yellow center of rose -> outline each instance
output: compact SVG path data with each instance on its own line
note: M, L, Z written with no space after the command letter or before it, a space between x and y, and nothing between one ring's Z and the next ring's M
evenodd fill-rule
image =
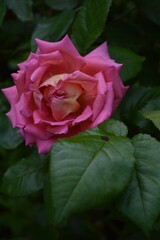
M80 108L81 107L78 101L78 99L81 95L83 92L83 90L79 83L75 83L73 82L68 79L64 81L62 80L69 74L59 74L54 76L53 76L45 81L43 83L40 87L45 87L45 91L44 89L45 94L49 100L50 102L48 103L50 106L52 113L53 116L56 121L60 121L67 117L68 115L72 113L76 113Z
M51 77L44 81L41 85L41 87L44 86L50 85L56 87L57 84L59 80L63 79L67 74L63 73L65 74L58 74Z

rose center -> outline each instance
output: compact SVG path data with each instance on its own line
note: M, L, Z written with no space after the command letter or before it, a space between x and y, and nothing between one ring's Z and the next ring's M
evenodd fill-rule
M58 99L64 99L66 96L66 92L63 90L60 89L58 90L54 93L54 97Z
M51 108L52 114L54 118L56 121L60 121L67 117L69 114L78 112L79 111L81 107L78 101L78 97L79 98L83 92L83 91L82 87L77 83L73 83L69 78L69 74L61 74L53 76L42 83L40 87L41 88L43 92L43 96L46 101L48 106Z

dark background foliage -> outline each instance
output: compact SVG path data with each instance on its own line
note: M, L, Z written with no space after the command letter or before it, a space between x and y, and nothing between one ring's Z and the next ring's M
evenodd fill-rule
M160 135L160 113L160 42L160 0L154 0L87 0L0 0L0 89L12 85L11 73L17 71L17 64L25 60L30 52L36 49L34 37L50 41L60 40L64 35L68 34L82 55L90 51L105 41L108 42L110 55L118 62L124 64L121 73L122 79L126 85L131 86L120 106L115 114L114 118L123 122L128 128L128 138L140 133L148 134L160 141ZM147 239L160 240L160 223L156 213L160 211L159 204L151 200L151 205L155 205L155 209L151 208L150 223L144 222L145 218L135 221L133 214L134 208L130 209L127 204L117 205L121 199L117 198L105 205L78 213L65 221L59 231L48 222L47 214L44 208L42 186L47 180L46 170L48 166L43 156L38 156L35 148L25 147L23 141L12 127L5 115L9 108L8 103L0 91L0 181L9 167L24 159L17 172L16 168L7 174L10 178L12 173L19 174L29 166L34 172L28 178L23 192L23 176L9 188L10 179L5 180L1 187L0 200L0 239L24 240L58 239L73 240L110 240L114 239L123 240ZM159 143L151 141L151 145L146 145L153 150L150 155L154 155L154 147L159 148ZM19 190L17 186L20 180L22 198L18 196ZM150 170L149 153L145 158ZM143 168L143 164L135 167L141 169ZM156 153L153 159L153 165L156 160ZM159 175L156 169L152 173ZM153 187L148 184L146 189ZM146 146L142 151L148 151ZM129 191L134 191L134 185ZM42 170L36 172L37 167ZM156 199L160 199L159 194Z

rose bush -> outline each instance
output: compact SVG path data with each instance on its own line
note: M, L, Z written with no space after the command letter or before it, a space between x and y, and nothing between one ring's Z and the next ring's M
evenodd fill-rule
M127 89L123 84L120 78L119 73L121 66L109 57L106 42L85 56L81 56L76 49L67 35L61 41L52 43L36 39L38 48L36 53L31 53L26 61L18 65L20 70L16 73L12 74L15 86L4 89L2 89L11 106L11 108L7 115L15 128L19 128L19 132L24 138L27 145L32 145L36 143L38 147L39 153L47 153L50 149L53 142L60 138L72 136L85 130L93 128L109 118L118 106Z

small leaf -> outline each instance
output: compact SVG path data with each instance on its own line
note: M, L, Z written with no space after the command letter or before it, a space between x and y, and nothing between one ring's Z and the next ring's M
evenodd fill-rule
M128 130L125 124L122 122L112 119L107 121L106 121L97 127L101 130L107 133L110 133L117 136L127 136L128 132Z
M110 47L109 50L111 57L117 61L119 63L123 64L122 70L121 71L121 75L122 79L124 82L129 80L130 79L135 77L140 71L142 67L142 63L144 62L145 58L141 56L138 55L130 50L125 48L115 47Z
M11 9L16 15L19 19L23 21L27 21L32 20L33 16L32 11L32 0L5 0L5 2L9 9Z
M1 25L3 20L6 13L6 7L3 0L0 0L0 25Z
M111 4L112 0L98 0L100 1L94 0L85 0L83 5L78 14L74 24L73 27L72 38L76 45L81 51L85 52L100 35L102 33L103 29Z
M112 136L108 142L102 141L100 137L96 136L78 136L65 140L61 140L54 144L51 154L50 165L50 174L49 178L50 182L50 195L48 198L52 203L48 203L51 208L52 221L56 224L60 224L69 216L74 212L80 211L93 208L105 203L118 194L122 191L128 182L131 176L134 158L133 157L133 148L128 139L123 137L114 137Z
M97 127L93 129L86 131L80 134L82 136L89 135L87 134L91 135L96 136L94 135L99 136L106 136L106 137L111 135L120 136L127 136L128 132L128 130L126 126L123 122L118 121L118 120L111 119L109 120L108 120L104 122Z
M34 39L37 38L48 41L56 41L60 39L67 31L73 20L75 15L74 11L65 11L57 15L52 18L45 20L38 24L33 33L31 43L32 49L35 49L36 44L35 43Z
M23 138L18 134L16 129L12 129L14 128L12 127L10 122L7 118L6 116L2 115L0 117L0 146L6 149L13 149L20 145L23 141Z
M55 1L51 0L45 0L46 4L53 9L59 10L72 9L77 6L80 1L81 0L53 0Z
M160 110L156 110L158 111L148 111L143 113L144 117L152 121L156 127L160 130Z
M33 193L39 190L43 187L45 175L45 168L46 160L38 157L39 156L33 155L25 159L21 160L14 165L9 168L4 175L2 180L1 191L5 193L12 196L25 196Z
M144 118L143 113L150 110L159 110L160 108L160 89L157 85L157 87L131 87L127 92L124 100L121 105L119 109L121 113L122 119L125 123L133 128L133 126L138 126L139 128L143 128L147 130L148 132L148 122L149 121Z
M122 199L120 203L120 210L133 221L141 228L147 233L152 229L152 226L159 215L160 211L160 205L159 207L160 197L160 142L148 135L144 135L140 134L133 138L133 145L135 149L135 167L132 179L129 185L123 195Z

